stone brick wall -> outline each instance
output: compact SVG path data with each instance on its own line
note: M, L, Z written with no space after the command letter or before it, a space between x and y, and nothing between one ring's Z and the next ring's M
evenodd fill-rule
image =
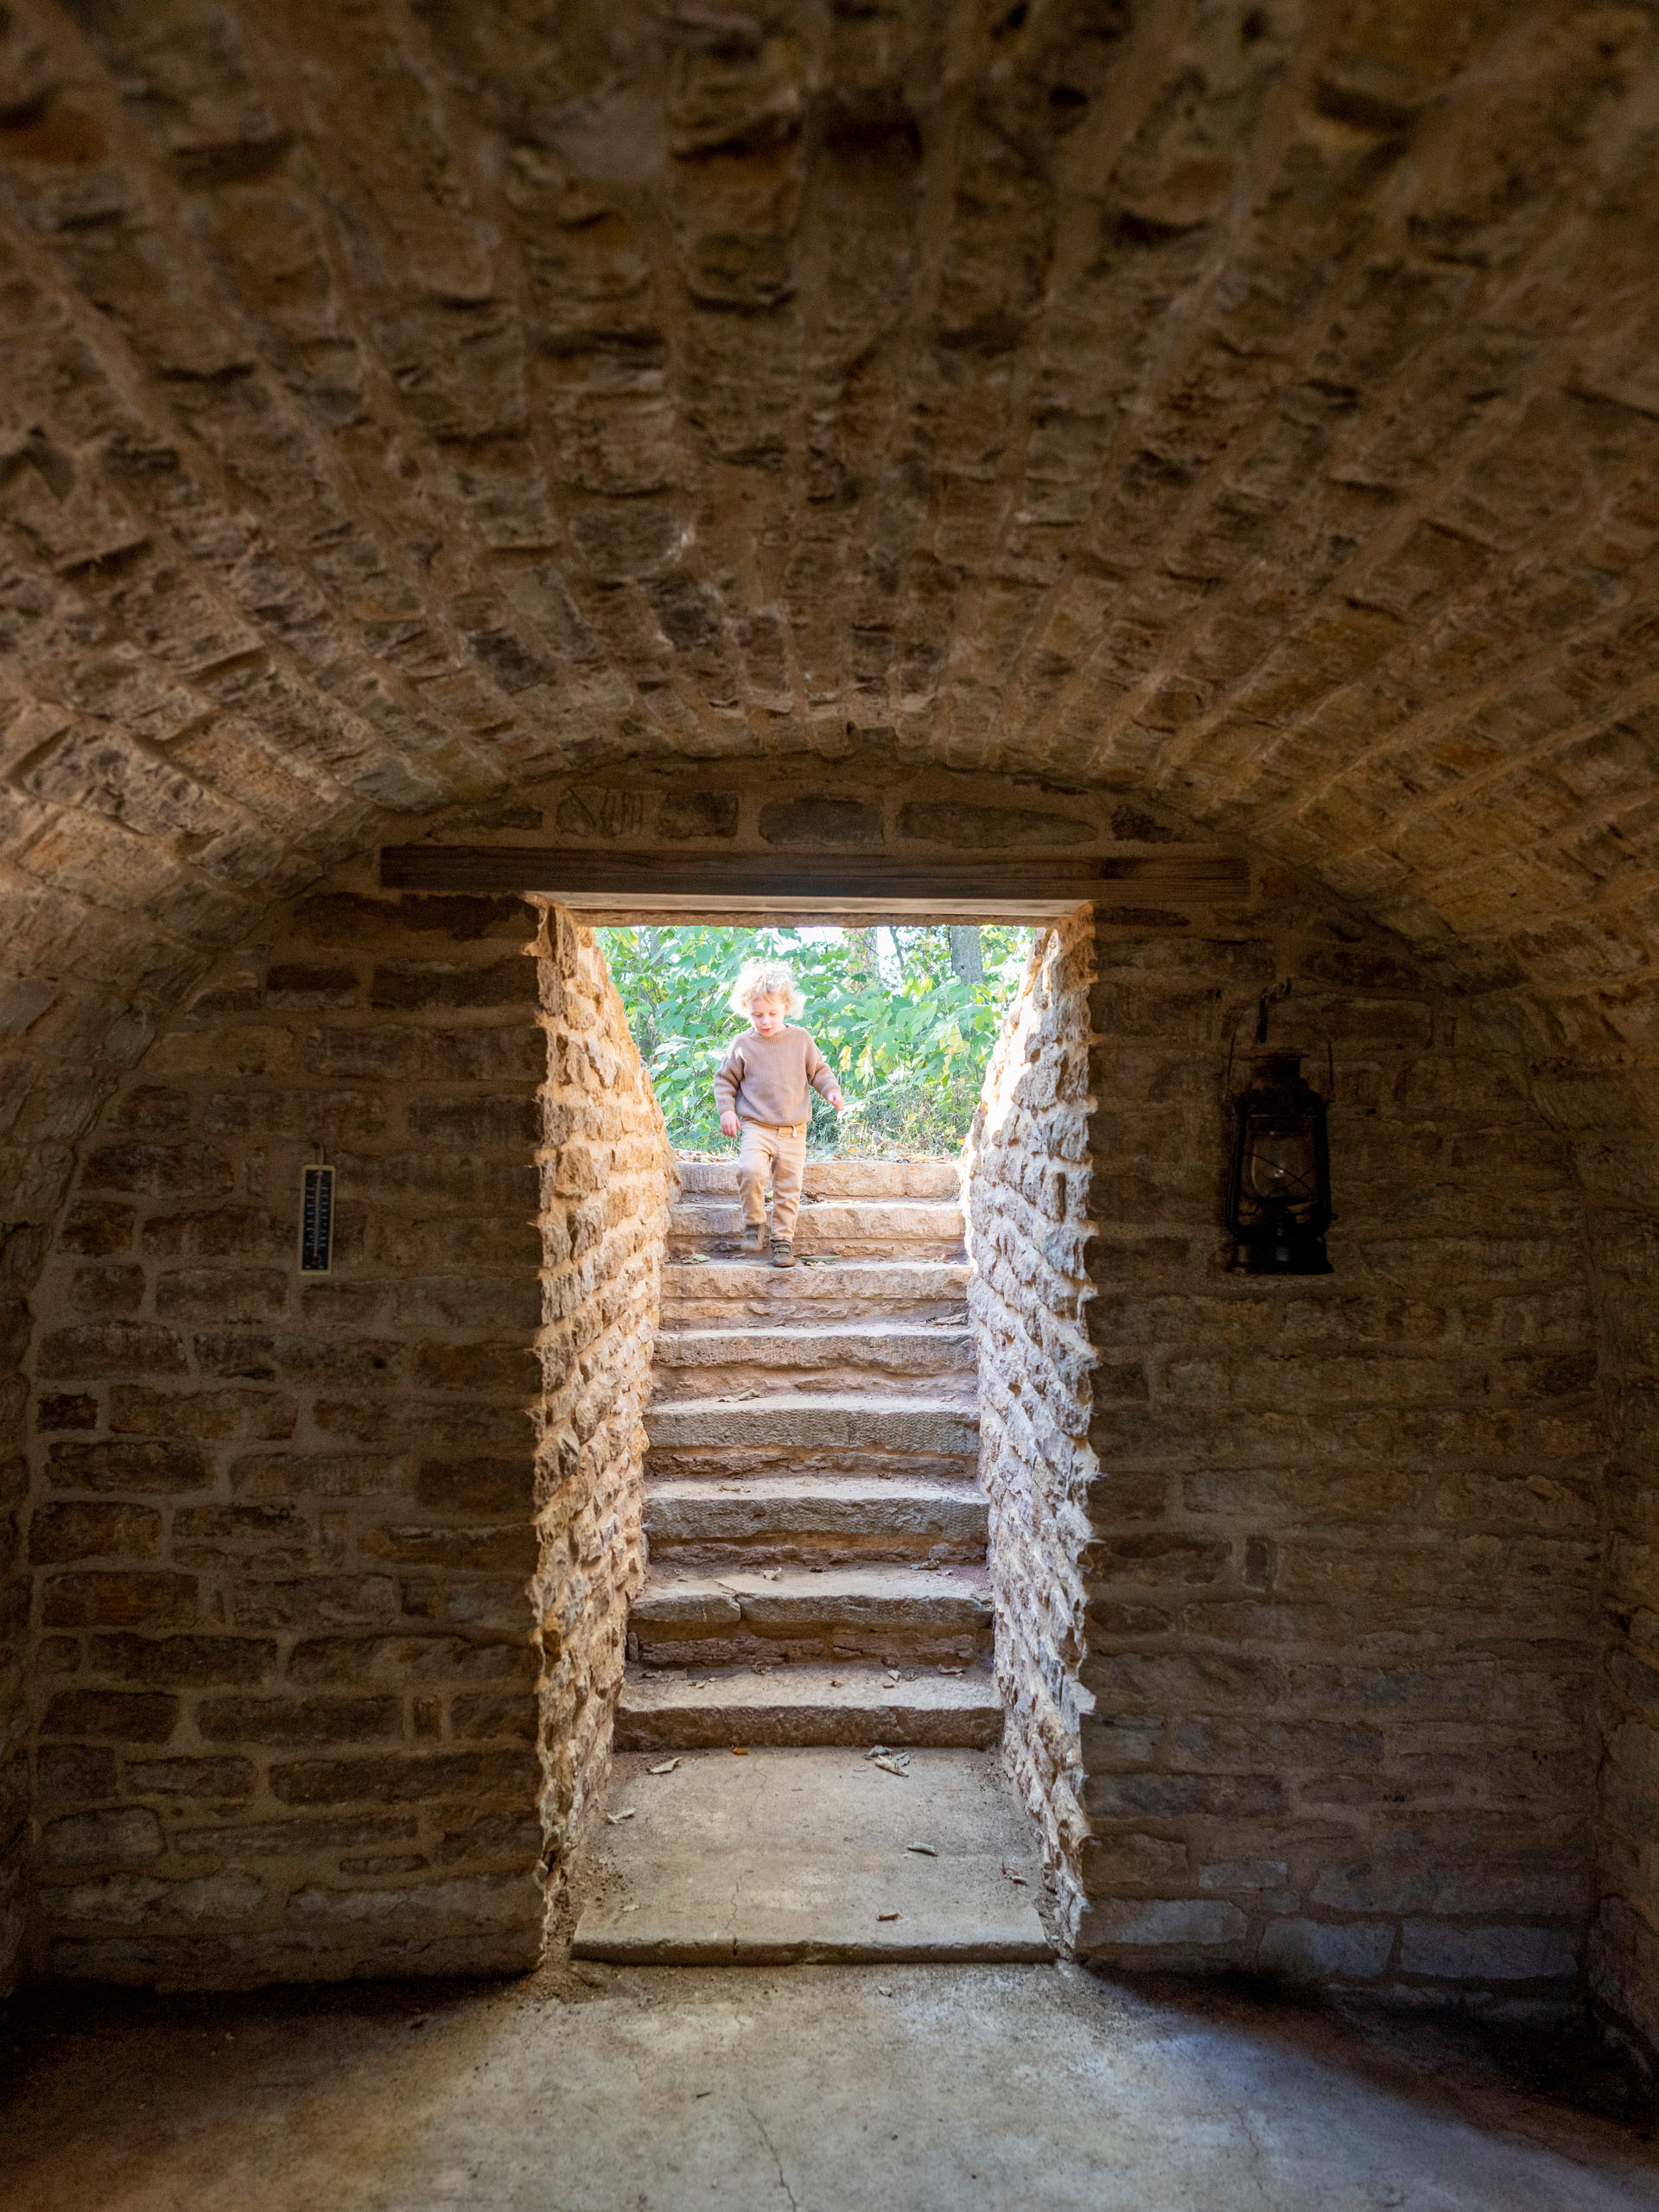
M1196 841L1191 826L1166 808L1116 791L1048 778L942 769L913 749L882 742L847 748L844 760L785 756L758 765L742 758L628 761L525 784L498 804L474 806L429 826L431 842L548 847L601 854L651 855L682 867L696 855L817 859L833 855L890 861L897 875L916 861L953 864L990 854L1022 868L1111 852L1159 867L1174 845ZM1121 896L1128 906L1184 906L1179 882L1160 877L1151 892L1126 879Z
M1094 1827L1084 1946L1121 1966L1251 1961L1282 1974L1536 2012L1571 1999L1590 1893L1589 1819L1601 1454L1581 1205L1567 1148L1528 1100L1524 1070L1483 1049L1458 1001L1439 995L1385 935L1264 869L1252 909L1191 940L1100 934L1096 953L1090 1332L1098 1355L1091 1439L1102 1471L1091 1501L1084 1803ZM1273 1041L1334 1052L1332 1276L1282 1282L1226 1274L1222 1218L1228 1133L1217 1096L1230 1037L1250 1027L1259 995L1284 979L1294 989L1273 1016Z
M556 1866L609 1771L612 1713L622 1680L629 1604L643 1580L642 1491L645 1430L669 1204L677 1175L662 1117L593 934L550 905L538 942L549 1060L541 1124L543 1324L537 1340L542 1371L536 1476L539 1558L532 1592L543 1656L540 1737L544 1777L542 1812L545 1854Z
M1185 932L1097 931L1088 1020L1077 1003L1087 952L1052 941L998 1069L975 1147L976 1290L1015 1764L1044 1813L1079 1949L1120 1969L1256 1966L1284 1977L1546 2016L1571 2001L1591 1893L1592 1692L1597 1656L1600 1447L1581 1206L1567 1148L1528 1100L1523 1065L1503 1064L1386 936L1267 868L1248 907ZM1294 988L1272 1014L1274 1043L1335 1052L1333 1275L1265 1281L1226 1272L1224 1064L1236 1029L1248 1054L1260 995L1287 979ZM1093 1033L1086 1085L1076 1074L1077 1040ZM1046 1339L1058 1351L1044 1376L1033 1351ZM1075 1358L1080 1311L1092 1358Z
M1590 1992L1602 2018L1654 2075L1659 2075L1659 1344L1652 1318L1659 1282L1659 1179L1652 1173L1652 1135L1627 1128L1596 1130L1582 1149L1595 1178L1591 1226L1604 1403L1611 1454L1606 1484L1605 1656L1599 1691L1602 1756L1597 1782L1599 1908L1589 1950ZM1631 1160L1633 1135L1640 1141L1640 1161Z
M1087 1500L1095 1467L1090 1440L1094 1356L1087 1332L1092 929L1079 920L1039 937L1026 985L1004 1025L963 1155L967 1243L973 1265L969 1300L978 1353L982 1475L990 1496L998 1684L1007 1715L1004 1753L1027 1807L1044 1829L1046 1855L1059 1874L1063 1921L1074 1932L1081 1916L1089 1824L1080 1805L1082 1689Z
M28 1462L25 1454L27 1385L18 1363L27 1343L29 1312L22 1281L10 1281L12 1247L24 1240L0 1233L0 2001L13 1987L22 1948L27 1909L29 1778L26 1667L29 1592L22 1548L22 1520L28 1492Z
M537 1956L544 1915L543 1853L556 1861L603 1753L599 1719L620 1668L620 1615L638 1567L639 1414L652 1333L666 1158L659 1125L592 938L520 900L400 900L365 892L360 871L285 910L214 970L115 1096L86 1143L36 1301L29 1557L34 1580L35 1873L32 1967L42 1976L190 1984L521 1967ZM301 1165L324 1154L337 1169L334 1272L301 1279L296 1237Z

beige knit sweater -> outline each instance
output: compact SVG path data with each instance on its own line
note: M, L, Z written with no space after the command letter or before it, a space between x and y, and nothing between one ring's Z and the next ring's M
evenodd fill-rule
M735 1111L741 1120L772 1126L805 1123L810 1114L809 1084L828 1100L839 1090L833 1073L809 1033L786 1025L769 1038L751 1028L734 1041L713 1080L719 1112Z

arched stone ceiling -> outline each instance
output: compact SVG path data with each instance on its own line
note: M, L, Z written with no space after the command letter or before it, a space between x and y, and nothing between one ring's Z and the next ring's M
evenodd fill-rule
M35 1077L7 1091L48 1180L93 1106L87 1070L130 1058L200 961L327 863L401 823L588 760L893 747L945 763L1128 786L1311 868L1527 1026L1568 1119L1578 1065L1644 1058L1651 1029L1659 664L1659 25L1654 6L1518 0L8 0L0 10L0 832L8 852L0 1033Z

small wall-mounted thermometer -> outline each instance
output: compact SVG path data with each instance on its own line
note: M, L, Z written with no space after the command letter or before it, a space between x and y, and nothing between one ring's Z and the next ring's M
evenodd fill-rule
M331 1267L334 1168L330 1165L313 1165L303 1167L301 1216L299 1269L302 1274L329 1274Z

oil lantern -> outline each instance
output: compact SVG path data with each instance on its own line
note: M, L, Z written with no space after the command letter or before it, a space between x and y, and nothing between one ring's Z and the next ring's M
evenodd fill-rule
M1332 1215L1325 1101L1302 1078L1300 1054L1278 1052L1258 1062L1254 1082L1234 1100L1236 1119L1229 1223L1236 1244L1231 1268L1252 1274L1301 1276L1332 1273L1324 1242Z

